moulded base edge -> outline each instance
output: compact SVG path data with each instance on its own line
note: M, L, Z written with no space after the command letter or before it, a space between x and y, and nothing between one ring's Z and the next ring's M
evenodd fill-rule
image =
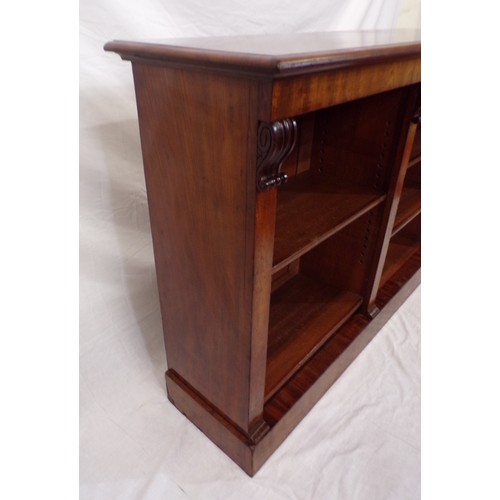
M358 335L352 342L299 398L287 412L277 421L271 424L268 432L260 436L258 441L254 442L225 418L221 413L199 394L173 370L167 370L166 381L169 400L193 423L249 475L253 476L333 384L374 337L420 283L420 271L417 271L383 308L380 312ZM308 363L315 363L313 357Z

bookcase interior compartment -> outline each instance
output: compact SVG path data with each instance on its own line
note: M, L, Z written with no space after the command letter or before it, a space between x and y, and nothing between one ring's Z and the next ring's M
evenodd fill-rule
M359 308L362 302L362 293L371 260L370 253L374 251L375 239L382 212L380 206L371 210L285 267L275 272L273 276L273 291L270 302L270 311L265 396L266 400L274 394Z
M406 89L397 89L321 110L317 114L311 168L331 179L331 182L341 186L361 186L387 192L390 179L392 163L397 148L401 124L401 110L406 102Z
M308 171L300 174L289 183L279 189L277 206L275 238L273 258L273 269L277 270L282 268L347 225L383 202L385 195L382 191L369 186L355 185L349 186L336 184L335 180L317 171Z
M289 157L282 169L289 177L289 181L278 189L278 196L273 264L274 271L284 268L291 262L383 202L386 196L390 177L392 161L396 151L401 109L406 95L403 88L391 91L296 117L299 133L298 145L294 154Z
M266 373L265 400L269 399L321 346L338 328L354 314L361 304L362 300L361 296L343 289L333 287L299 272L273 293L271 300Z

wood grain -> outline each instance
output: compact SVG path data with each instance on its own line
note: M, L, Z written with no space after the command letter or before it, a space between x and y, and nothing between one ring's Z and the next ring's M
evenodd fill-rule
M386 198L384 194L371 187L354 186L346 187L340 186L330 182L327 177L313 173L303 173L279 190L276 218L276 229L273 262L273 270L276 271L284 267L301 255L310 250L382 202Z
M382 204L367 213L306 254L301 259L301 272L318 281L340 289L347 290L362 297L372 262L372 253L378 237L378 233L381 222Z
M334 71L327 71L320 73L300 75L284 79L276 80L273 87L272 120L278 120L288 116L293 116L340 104L416 83L420 81L420 56L409 56L393 62L385 62L359 67L342 67Z
M142 146L159 292L162 308L168 367L174 370L240 428L248 431L255 416L250 413L250 356L252 341L252 305L257 299L254 295L255 212L256 208L255 172L245 167L249 163L255 164L258 109L255 104L260 96L257 82L161 67L135 64L134 71ZM263 357L261 364L265 363L265 348L258 349L259 339L257 333L253 341L253 354ZM272 240L272 226L265 231ZM241 397L234 397L235 387ZM265 245L264 233L259 241ZM263 379L260 391L263 397Z
M272 295L270 314L265 397L266 400L297 371L334 331L340 327L355 311L361 303L361 296L349 292L333 288L298 274Z

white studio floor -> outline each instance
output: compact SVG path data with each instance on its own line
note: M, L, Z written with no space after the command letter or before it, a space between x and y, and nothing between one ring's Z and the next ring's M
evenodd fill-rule
M247 476L191 423L167 401L163 380L165 368L159 311L157 305L136 324L128 328L123 323L82 345L81 362L81 499L158 499L334 499L390 499L399 500L420 498L420 289L417 289L383 329L313 409L252 480Z

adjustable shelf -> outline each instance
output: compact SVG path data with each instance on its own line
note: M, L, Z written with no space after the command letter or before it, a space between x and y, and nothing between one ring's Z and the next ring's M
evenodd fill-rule
M380 282L380 288L394 275L394 273L408 262L412 256L420 250L420 215L418 215L407 224L391 238Z
M420 214L421 208L421 191L419 186L411 185L404 188L399 202L398 209L394 225L393 236L397 233L417 216Z
M380 285L382 287L414 254L420 250L420 242L410 237L405 236L401 233L394 236L391 240L386 258Z
M353 185L343 187L329 181L326 176L316 172L308 171L298 175L287 184L279 189L276 222L273 262L273 271L276 272L369 211L384 201L385 194L373 188Z
M157 43L114 41L104 47L132 62L168 369L166 376L168 399L241 467L252 476L383 326L377 310L394 311L417 285L420 212L419 196L420 128L416 111L419 107L420 57L419 33L390 31L279 35L170 40ZM404 190L400 193L407 152L415 135ZM397 201L400 209L393 225Z

